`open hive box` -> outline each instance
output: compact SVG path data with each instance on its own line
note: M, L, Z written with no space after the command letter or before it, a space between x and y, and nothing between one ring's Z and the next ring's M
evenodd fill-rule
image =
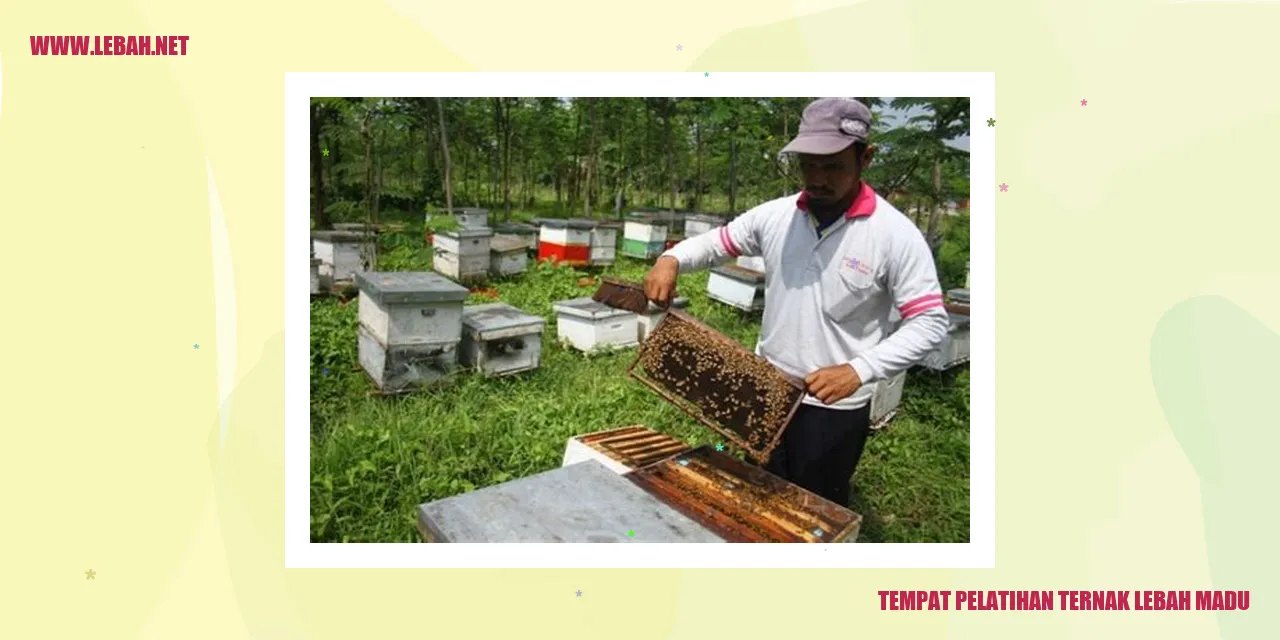
M728 542L756 542L811 543L852 542L856 539L862 518L849 510L760 469L743 463L708 446L703 446L626 474L626 478L687 517L697 522Z
M672 455L688 451L689 447L683 442L639 424L572 437L567 443L562 467L588 459L595 459L617 473L626 473L662 460Z
M766 462L805 395L803 383L785 375L775 367L736 342L678 309L671 309L640 346L638 357L629 367L628 373L676 406L743 449L758 463Z

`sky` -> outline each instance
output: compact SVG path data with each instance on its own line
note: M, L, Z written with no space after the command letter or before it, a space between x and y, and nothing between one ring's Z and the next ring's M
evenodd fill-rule
M904 122L908 119L923 112L923 109L917 108L909 110L894 110L886 107L880 111L882 119L887 123L892 125L896 125ZM947 142L948 146L966 151L970 151L970 135L965 135ZM890 97L884 97L883 100L889 102L895 98Z

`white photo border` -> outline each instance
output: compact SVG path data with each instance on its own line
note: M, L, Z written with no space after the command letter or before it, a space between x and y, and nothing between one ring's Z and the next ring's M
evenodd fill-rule
M366 73L290 72L285 77L285 275L285 564L287 568L989 568L995 567L994 197L994 129L984 125L994 114L994 72L781 72L644 72L494 72ZM536 97L540 96L605 97L669 96L692 97L800 97L853 94L901 97L970 96L973 129L970 133L971 189L971 315L977 320L971 326L970 543L857 544L584 544L494 543L489 544L311 543L310 534L309 300L303 238L309 234L309 103L312 96Z

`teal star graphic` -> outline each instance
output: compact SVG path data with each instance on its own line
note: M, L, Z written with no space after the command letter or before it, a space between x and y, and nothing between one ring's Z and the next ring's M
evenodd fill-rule
M725 447L722 443L718 443L715 447L717 451L723 451Z
M995 119L991 118L990 117L987 121L987 125L990 127L994 127L995 125Z
M709 77L709 72L705 72L704 75L704 77Z
M199 349L199 344L194 344L194 349Z

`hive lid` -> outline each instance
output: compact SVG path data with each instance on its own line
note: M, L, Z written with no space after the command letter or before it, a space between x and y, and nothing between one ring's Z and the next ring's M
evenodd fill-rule
M342 243L357 242L361 242L365 239L365 235L359 232L335 230L333 231L312 231L312 241L318 240L322 241Z
M759 284L764 282L766 274L733 264L728 264L712 268L710 271L738 281L754 284Z
M540 225L553 228L568 228L585 230L589 230L595 227L596 223L589 220L577 219L539 218Z
M722 435L760 463L767 461L805 395L803 382L785 374L764 359L683 311L675 309L670 311L641 344L636 358L628 368L628 374L647 386L664 399Z
M496 253L507 253L527 250L527 243L523 240L510 236L495 236L490 243L490 251Z
M534 331L539 331L545 323L545 318L528 314L515 307L502 302L463 306L462 320L464 327L471 332L481 332L494 331L527 327Z
M465 207L461 208L454 208L453 210L455 215L487 215L490 211L484 208L470 207Z
M599 229L608 229L615 230L623 228L623 222L615 220L604 220L596 223L596 227Z
M759 468L747 464L705 445L692 451L679 453L623 476L653 496L730 542L826 543L839 542L857 536L862 517L852 511Z
M461 302L469 295L468 289L459 285L445 277L433 272L356 272L355 277L358 289L379 305L436 302Z
M371 232L375 234L379 233L381 230L381 226L376 224L372 225L367 225L364 223L334 223L332 226L334 230L341 231L346 231L363 232L368 227Z
M708 214L690 214L685 217L686 222L690 221L703 222L715 225L723 224L724 220L721 217Z
M483 228L464 229L436 232L439 235L455 239L470 239L475 238L490 237L494 235L494 229L487 227L481 227Z
M632 315L631 312L610 307L594 300L590 297L584 297L554 303L553 308L558 312L573 316L594 320L604 319L621 316Z
M537 233L537 227L524 223L514 222L516 223L506 223L497 225L494 229L496 233L513 234L522 234Z
M947 298L958 303L969 303L970 299L970 294L968 288L957 288L946 291Z

